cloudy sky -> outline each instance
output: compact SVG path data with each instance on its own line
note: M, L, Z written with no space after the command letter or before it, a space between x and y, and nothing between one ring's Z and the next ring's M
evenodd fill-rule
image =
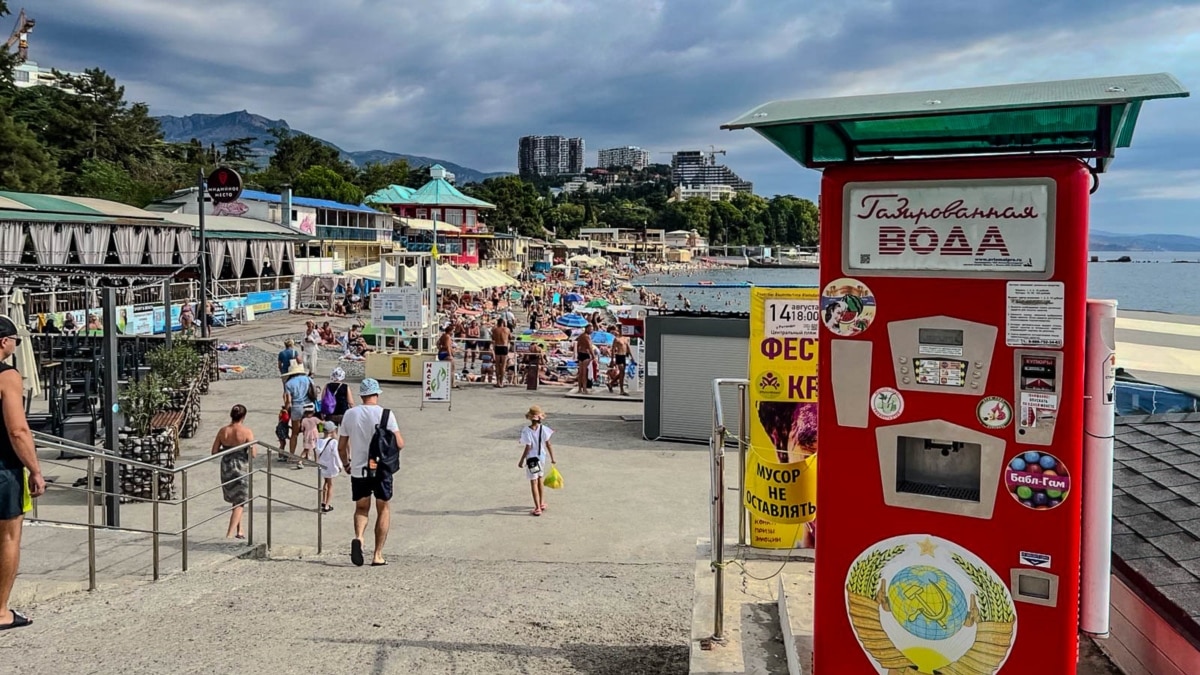
M648 148L662 162L673 149L726 149L725 162L767 196L786 192L816 198L817 173L804 170L752 131L719 131L719 125L768 100L1168 71L1190 88L1200 88L1200 2L1141 0L599 0L456 0L449 2L373 0L9 0L11 9L24 5L38 22L29 47L33 61L63 69L104 68L126 86L129 99L148 102L155 114L217 113L247 109L354 150L381 149L442 158L485 171L515 170L517 137L530 133L584 136L592 163L597 149L628 144ZM1133 148L1121 153L1094 200L1093 227L1110 231L1200 233L1195 210L1200 204L1200 98L1151 102L1143 110Z

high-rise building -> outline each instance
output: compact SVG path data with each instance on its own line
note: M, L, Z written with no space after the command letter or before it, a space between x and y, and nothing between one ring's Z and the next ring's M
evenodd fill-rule
M553 176L565 174L582 174L584 167L584 140L580 138L571 138L559 136L527 136L519 138L518 157L518 170L522 176Z
M715 156L719 151L708 152L698 151L683 151L672 154L672 184L677 187L682 186L695 187L715 185L728 185L736 192L753 192L753 182L743 180L729 168L716 163Z
M585 159L585 147L584 140L578 137L568 139L568 149L567 168L566 173L573 174L582 174L584 171Z
M635 145L615 148L599 150L597 167L601 168L618 167L630 167L636 170L643 169L650 164L650 152Z

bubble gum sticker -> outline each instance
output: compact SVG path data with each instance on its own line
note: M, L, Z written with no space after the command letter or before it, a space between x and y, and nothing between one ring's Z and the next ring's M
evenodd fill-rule
M1012 496L1022 505L1032 509L1045 510L1054 508L1067 499L1071 486L1071 480L1068 468L1052 454L1038 451L1027 451L1011 459L1005 468L1004 474L1005 486Z

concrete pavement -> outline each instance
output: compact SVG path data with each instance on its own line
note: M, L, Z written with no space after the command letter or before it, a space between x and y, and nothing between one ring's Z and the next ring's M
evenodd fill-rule
M1116 344L1117 365L1140 379L1200 396L1200 317L1195 317L1153 312L1118 310Z
M217 516L197 530L192 542L227 563L205 563L155 584L143 584L150 559L146 536L118 534L100 548L99 592L53 598L35 591L50 582L87 581L82 530L27 526L26 564L16 590L34 603L18 605L33 615L36 626L6 635L6 644L20 650L23 672L257 672L268 662L279 672L373 672L686 673L695 538L707 533L707 448L641 440L639 423L621 420L641 413L636 402L568 400L559 392L481 387L456 390L453 412L438 404L420 411L417 386L385 384L382 403L395 411L406 440L385 569L353 568L347 555L352 519L348 479L338 478L333 511L324 518L326 555L315 555L315 515L284 507L274 509L271 534L277 551L290 557L264 562L232 559L249 547L223 539L226 520L218 491L197 499L188 512L192 523ZM257 438L271 438L281 395L278 380L217 381L203 401L203 421L197 437L183 440L181 463L207 456L214 433L234 403L244 403ZM534 402L546 409L565 489L548 492L548 513L532 518L528 483L517 465L523 413ZM86 521L81 495L58 495L38 506L41 517ZM209 463L188 474L192 494L218 484L216 465ZM316 496L305 488L276 481L274 496L305 505ZM148 505L123 505L122 525L149 525ZM178 541L163 537L163 571L178 569ZM265 508L259 504L255 513L256 541L265 541ZM160 507L163 527L179 523L178 507ZM315 484L315 473L285 470L280 475ZM167 624L170 638L146 640ZM259 325L262 336L279 335L278 327ZM64 479L79 474L57 466Z

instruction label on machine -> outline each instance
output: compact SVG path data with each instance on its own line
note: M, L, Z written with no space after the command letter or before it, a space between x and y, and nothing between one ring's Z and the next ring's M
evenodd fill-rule
M1006 344L1010 347L1029 347L1062 348L1064 339L1065 289L1063 282L1019 282L1009 281L1007 285Z

